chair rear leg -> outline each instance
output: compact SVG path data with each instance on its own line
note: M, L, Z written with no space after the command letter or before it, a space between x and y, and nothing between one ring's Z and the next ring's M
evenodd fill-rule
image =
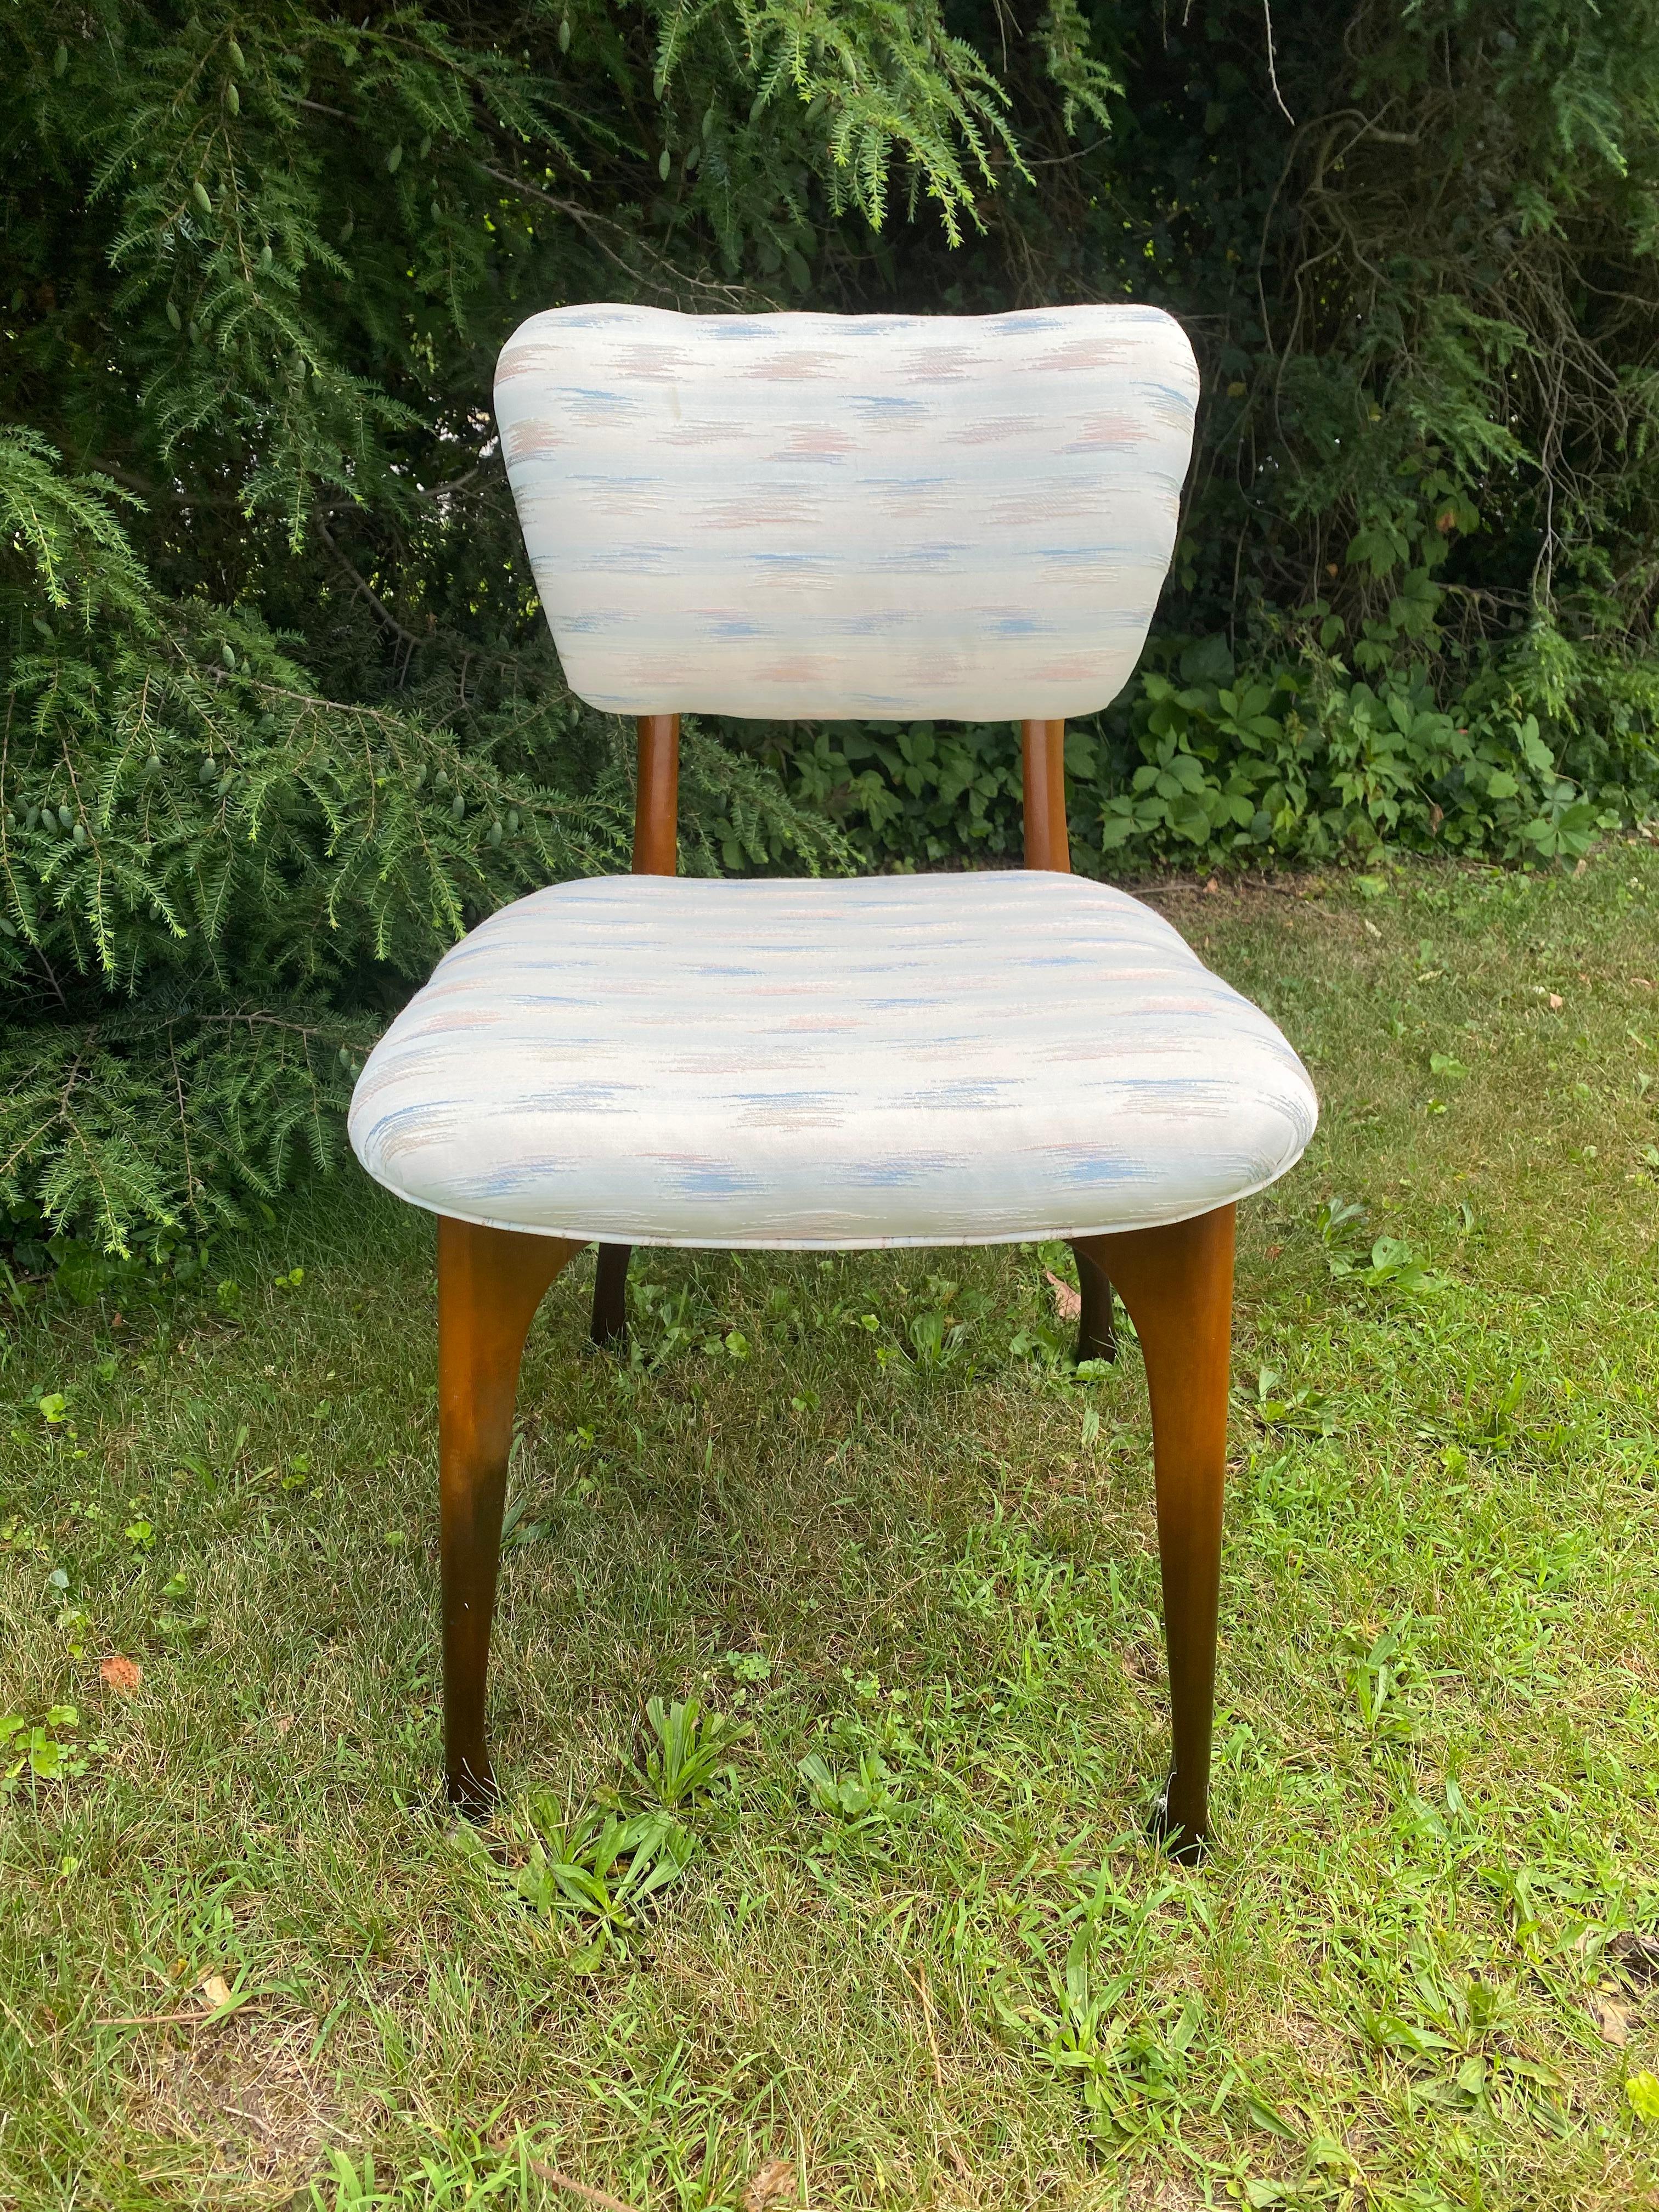
M626 1284L632 1249L627 1245L600 1244L598 1248L590 1333L593 1344L607 1347L626 1334Z
M580 1248L563 1240L481 1227L442 1216L438 1222L438 1277L441 1522L447 1788L449 1802L471 1818L487 1814L496 1796L485 1735L486 1680L497 1577L507 1474L522 1350L531 1322L548 1287Z
M1157 1822L1176 1858L1190 1863L1201 1855L1207 1834L1224 1471L1236 1208L1230 1205L1196 1218L1163 1228L1090 1240L1090 1258L1115 1283L1134 1322L1146 1361L1153 1429L1158 1524L1172 1711L1173 1760Z
M1073 1245L1078 1272L1080 1296L1080 1313L1075 1358L1079 1363L1095 1360L1115 1362L1118 1346L1114 1319L1112 1285L1109 1277L1083 1243Z

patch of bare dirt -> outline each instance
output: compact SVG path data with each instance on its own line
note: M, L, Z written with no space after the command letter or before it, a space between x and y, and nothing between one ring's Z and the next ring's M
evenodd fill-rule
M1374 951L1383 933L1355 899L1333 895L1339 888L1330 878L1315 874L1262 874L1201 878L1171 876L1123 886L1170 921L1196 950L1213 945L1210 930L1240 923L1269 923L1305 939L1310 933L1322 944L1346 946L1356 958Z
M1202 2212L1204 2200L1186 2176L1157 2171L1143 2166L1126 2176L1121 2201L1124 2212Z
M340 2113L320 2071L306 2063L316 2024L308 2021L277 2024L248 2013L222 2025L194 2029L185 2042L166 2038L151 2045L139 2058L133 2117L135 2124L164 2140L211 2149L221 2177L228 2166L240 2168L252 2179L291 2184L315 2168L328 2142L337 2139Z

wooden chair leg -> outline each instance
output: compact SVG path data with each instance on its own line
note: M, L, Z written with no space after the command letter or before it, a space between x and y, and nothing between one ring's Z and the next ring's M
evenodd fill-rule
M626 1245L600 1244L598 1248L590 1334L593 1344L603 1346L613 1344L627 1333L626 1285L632 1247Z
M1228 1401L1228 1383L1236 1208L1230 1205L1196 1218L1167 1227L1089 1240L1089 1256L1115 1285L1134 1322L1146 1360L1153 1429L1158 1523L1172 1711L1173 1760L1158 1821L1175 1857L1189 1862L1200 1856L1206 1841Z
M580 1247L555 1238L481 1227L442 1216L438 1222L438 1277L441 1524L447 1787L450 1802L472 1818L489 1812L496 1792L485 1741L486 1678L497 1578L507 1474L521 1357L529 1325L545 1291Z
M1073 1247L1078 1271L1081 1306L1075 1360L1115 1362L1118 1348L1113 1314L1113 1293L1110 1279L1082 1243Z

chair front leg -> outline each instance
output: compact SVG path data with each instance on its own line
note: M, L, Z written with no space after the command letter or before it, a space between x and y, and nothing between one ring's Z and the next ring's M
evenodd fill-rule
M1225 1452L1236 1208L1231 1204L1195 1218L1166 1227L1087 1240L1088 1257L1115 1284L1136 1326L1146 1367L1153 1431L1157 1511L1172 1712L1173 1760L1158 1821L1175 1857L1188 1863L1200 1856L1207 1835Z
M485 1738L486 1679L497 1579L506 1482L521 1358L529 1325L548 1287L580 1248L563 1240L477 1226L447 1216L438 1222L438 1282L441 1522L447 1788L450 1802L471 1818L488 1813L496 1795Z

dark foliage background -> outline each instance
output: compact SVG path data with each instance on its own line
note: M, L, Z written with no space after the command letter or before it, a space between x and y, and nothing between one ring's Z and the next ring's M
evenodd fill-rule
M333 1158L350 1076L384 1016L471 920L552 874L619 865L629 805L627 733L569 696L533 600L486 408L495 350L526 312L605 295L714 311L757 305L978 312L1066 299L1152 299L1179 314L1198 345L1206 389L1179 553L1143 673L1123 701L1069 738L1078 863L1103 872L1182 855L1216 863L1365 854L1382 840L1550 861L1656 806L1656 235L1659 228L1659 0L1599 15L1574 0L1215 0L1030 9L969 0L713 0L375 7L351 19L313 9L23 3L0 18L5 257L0 298L0 644L8 697L0 747L0 1193L22 1261L53 1225L99 1246L171 1249L275 1194L300 1157ZM1018 758L1012 729L752 725L687 729L683 866L720 870L945 863L1016 850Z

